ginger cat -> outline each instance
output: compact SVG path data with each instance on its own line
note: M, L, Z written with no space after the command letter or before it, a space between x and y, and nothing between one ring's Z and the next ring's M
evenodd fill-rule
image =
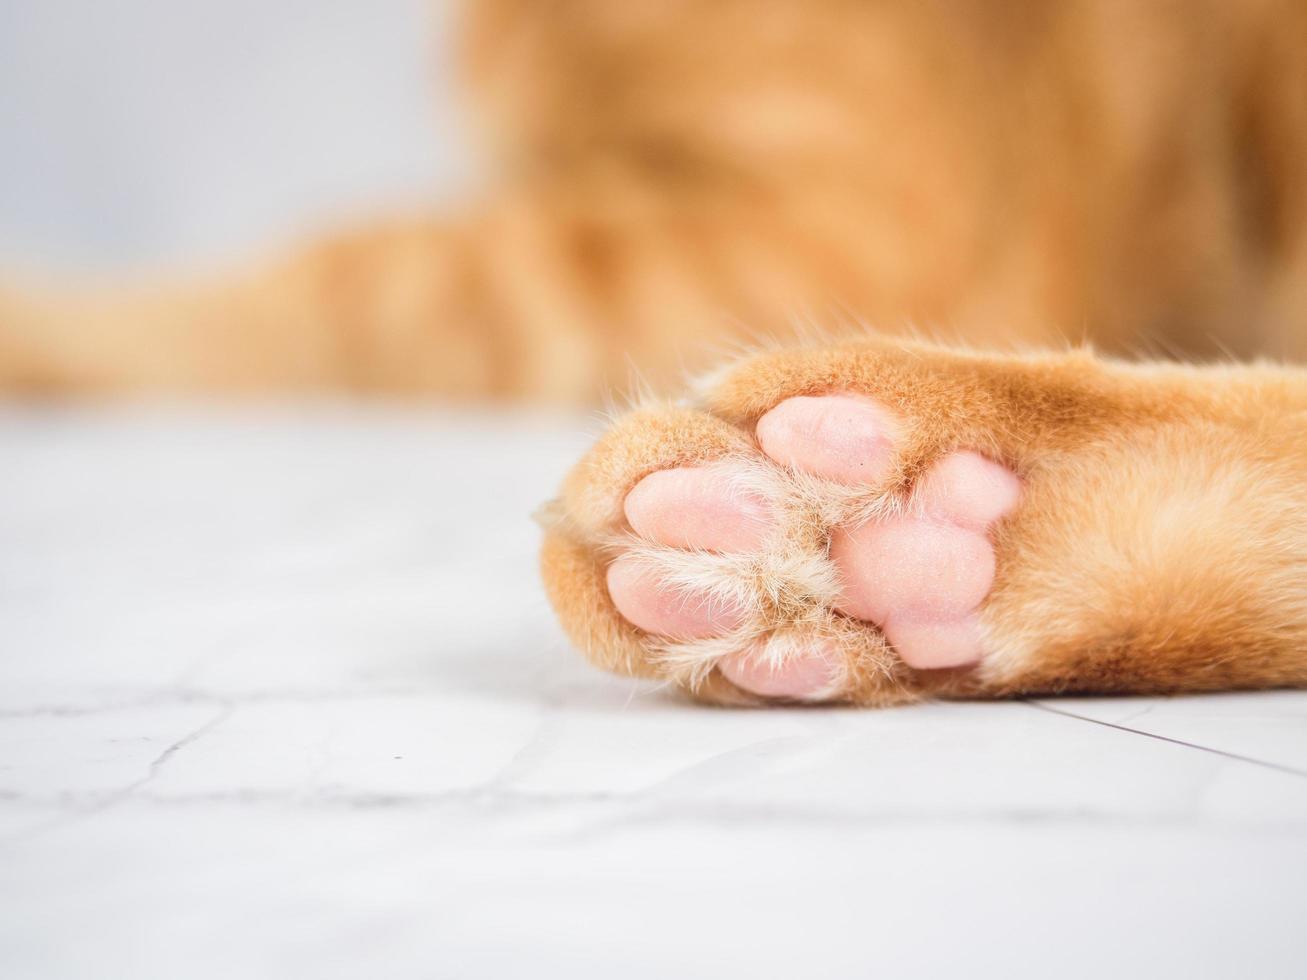
M71 392L349 390L588 403L626 382L630 363L657 389L720 356L723 348L792 336L795 319L817 321L833 340L752 354L722 369L685 405L644 408L622 419L576 469L547 518L545 581L569 633L602 666L666 678L713 701L836 700L875 704L928 694L970 696L1059 691L1157 691L1304 684L1307 670L1307 372L1283 367L1135 365L1052 351L1086 339L1104 353L1297 358L1307 354L1307 6L1295 0L991 2L968 0L482 0L469 8L464 57L488 151L483 195L461 213L378 226L317 244L233 280L113 294L0 295L0 383L11 389ZM838 339L855 320L895 333L919 326L987 355L907 341Z

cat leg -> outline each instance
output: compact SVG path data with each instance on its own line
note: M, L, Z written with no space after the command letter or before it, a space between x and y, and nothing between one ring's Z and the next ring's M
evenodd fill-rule
M604 374L599 362L607 353L594 333L594 317L576 308L574 276L553 268L548 261L558 251L547 215L509 208L467 219L380 225L317 242L246 271L194 281L87 289L0 287L0 391L112 393L128 391L236 392L344 391L435 394L465 398L527 398L544 402L590 404Z
M543 559L546 585L567 630L596 663L622 673L665 678L711 701L775 699L882 704L926 695L988 696L1065 691L1173 691L1307 683L1307 454L1301 439L1307 390L1302 374L1270 368L1126 367L1078 354L993 358L913 345L870 342L753 355L721 373L687 406L645 408L620 419L570 475L549 516Z

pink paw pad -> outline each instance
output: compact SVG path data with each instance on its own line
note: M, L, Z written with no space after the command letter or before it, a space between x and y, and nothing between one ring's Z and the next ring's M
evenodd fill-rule
M973 666L984 653L979 610L995 579L995 556L988 529L1018 505L1022 484L1010 470L974 452L960 451L941 458L924 474L905 513L891 519L831 530L829 553L840 578L841 594L834 611L877 625L904 663L919 670ZM772 501L742 489L741 473L727 464L662 470L646 477L628 494L624 506L630 528L643 539L668 547L728 553L761 551L776 526L779 512ZM876 401L858 394L788 398L757 422L757 439L766 456L786 467L840 484L874 486L889 473L904 427L891 411ZM616 608L629 622L649 633L677 640L723 635L745 622L747 611L665 586L651 569L629 558L619 558L608 569L608 588ZM834 696L843 676L838 651L820 643L774 664L748 650L722 658L717 667L737 687L767 697L810 701Z
M985 650L977 611L993 585L996 557L986 529L1017 506L1021 483L1010 471L974 453L962 452L947 455L925 474L908 514L880 522L837 530L832 534L830 554L840 572L843 588L838 612L877 624L905 663L917 669L957 668L976 664Z
M776 462L831 481L854 485L876 483L886 474L900 430L898 422L890 412L875 401L856 395L834 394L820 397L796 397L785 400L760 418L756 427L756 436L764 452Z
M725 552L747 552L759 549L773 524L774 516L770 502L758 496L741 490L727 466L696 468L680 468L657 471L644 478L630 491L625 500L624 511L631 528L646 540L673 547Z
M832 644L819 641L779 664L768 663L754 651L745 651L723 657L718 663L718 668L725 677L739 688L761 696L797 700L820 700L831 695L843 672L843 668L839 654Z
M738 607L717 602L708 597L672 588L660 581L658 573L632 558L622 557L612 563L607 570L607 586L615 606L626 620L645 632L676 639L696 639L728 632L744 622L745 612Z

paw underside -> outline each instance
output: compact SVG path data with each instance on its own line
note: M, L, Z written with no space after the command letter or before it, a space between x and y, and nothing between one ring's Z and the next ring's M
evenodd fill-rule
M1122 633L1147 641L1128 614L1102 615L1101 605L1132 586L1156 589L1158 568L1138 568L1119 524L1104 508L1112 484L1176 438L1167 418L1150 419L1103 379L1101 366L1082 354L1031 360L976 357L872 343L772 352L744 359L687 403L646 406L621 417L574 469L545 515L544 577L551 600L572 640L598 665L625 675L662 678L706 700L737 704L771 700L887 704L929 695L970 696L1065 690L1165 690L1190 686L1170 653L1148 668L1121 648ZM1135 434L1114 444L1100 437L1116 418L1129 418ZM1137 505L1146 509L1157 473L1138 474ZM1080 534L1094 557L1079 561L1067 552L1067 535ZM1148 629L1164 634L1170 617L1156 614ZM1073 496L1060 526L1048 517ZM1059 425L1048 424L1053 408L1063 412Z

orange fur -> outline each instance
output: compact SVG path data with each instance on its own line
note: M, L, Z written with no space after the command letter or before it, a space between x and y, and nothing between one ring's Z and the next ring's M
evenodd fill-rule
M784 349L743 359L699 397L697 408L649 408L620 419L570 475L549 520L543 567L551 597L574 641L598 663L617 672L667 677L712 700L748 700L715 672L700 686L715 658L756 638L791 631L836 640L848 659L842 699L874 705L926 695L979 696L1066 692L1156 692L1307 684L1307 448L1300 437L1307 419L1307 372L1265 368L1132 367L1077 354L990 357L883 340L831 346ZM896 661L873 626L823 614L831 598L808 588L797 610L762 603L752 624L707 646L670 647L624 623L609 600L602 576L609 540L625 526L620 504L631 487L652 470L740 454L758 417L788 397L847 390L876 397L908 421L895 468L881 484L866 489L849 514L881 512L907 496L918 474L950 450L976 449L1012 468L1026 482L1022 505L996 532L998 578L981 614L989 655L975 672L913 671ZM785 558L825 548L824 541L783 541L762 557L760 596L784 591Z
M1051 343L1088 338L1106 352L1297 356L1307 353L1307 9L1295 0L1011 2L872 0L482 0L471 5L463 51L486 152L484 193L461 212L346 234L245 275L205 285L32 298L0 294L0 384L50 390L198 389L235 391L324 388L589 403L626 380L630 361L659 385L730 340L788 335L795 319L842 311L891 331L913 323L974 344Z

